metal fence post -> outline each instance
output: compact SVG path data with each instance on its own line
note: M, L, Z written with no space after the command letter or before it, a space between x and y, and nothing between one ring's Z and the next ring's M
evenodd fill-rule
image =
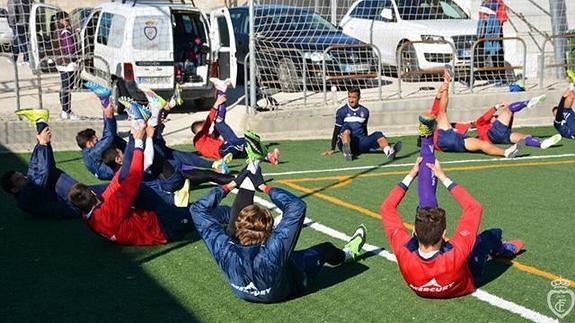
M256 82L257 84L256 75L256 46L255 23L255 0L249 0L249 41L250 81L250 96L248 114L254 114L255 109L257 100L256 95Z
M248 64L250 55L246 55L244 59L244 93L246 109L246 114L249 114L250 107L250 103L249 86L252 86L248 84L248 72L249 74L248 68Z

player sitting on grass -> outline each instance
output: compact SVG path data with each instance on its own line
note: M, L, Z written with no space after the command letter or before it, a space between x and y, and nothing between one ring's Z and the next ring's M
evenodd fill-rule
M552 111L554 116L554 127L562 137L571 139L575 139L575 114L572 108L573 103L575 99L575 85L572 84L568 90L564 93L558 105L559 106L554 107ZM575 73L573 73L573 78L572 82L575 82Z
M305 217L306 205L301 199L282 189L269 186L265 184L257 163L252 161L236 180L227 185L215 188L191 206L192 217L199 233L213 257L224 274L234 293L238 298L254 302L269 303L283 301L303 294L309 287L325 262L334 266L355 260L359 254L365 241L365 228L360 226L342 250L327 241L304 250L294 251ZM254 204L253 200L255 188L268 193L272 201L283 212L282 219L274 229L274 218L269 210ZM239 191L231 208L219 205L229 192L237 187Z
M106 189L102 194L98 194L88 186L79 183L72 186L68 194L71 201L82 213L84 219L89 227L96 233L109 240L121 245L156 245L183 239L186 234L194 230L189 208L180 208L169 205L156 197L152 208L138 208L134 206L135 197L141 185L144 172L144 155L143 151L146 126L140 126L133 130L134 146L133 152L127 151L131 158L129 162L124 162L121 169L116 173Z
M530 100L516 102L509 105L502 104L489 108L489 110L475 121L464 125L455 125L456 129L462 129L461 133L465 133L470 127L475 127L477 131L479 139L494 144L515 144L524 139L526 146L546 149L556 144L562 139L558 134L544 140L538 138L531 135L512 131L513 118L515 113L520 111L526 107L534 107L537 102L541 102L545 96L534 97Z
M259 145L260 137L252 131L246 131L243 138L238 138L230 127L226 124L225 119L227 108L225 104L227 99L225 93L229 84L229 80L224 81L214 78L209 79L217 89L217 99L205 121L197 121L191 124L191 130L194 134L193 143L197 151L203 156L207 158L218 159L229 153L233 154L234 158L243 158L247 157L246 146L249 145L263 149L260 153L264 155L266 161L274 165L279 164L279 149L275 148L269 152L265 146ZM211 124L214 123L214 130L210 132Z
M336 143L343 154L345 160L349 161L353 160L353 156L363 153L373 152L379 150L383 151L388 160L393 160L401 149L401 141L397 142L392 148L387 139L382 131L376 131L368 136L367 126L369 118L369 110L364 106L359 104L360 96L360 89L352 89L348 91L348 103L344 106L337 110L335 125L332 137L331 146L330 150L323 153L324 156L329 156L335 153Z
M419 129L422 136L421 155L409 173L391 192L381 206L382 219L389 242L397 259L400 270L409 287L420 297L445 299L463 296L474 292L490 256L512 258L519 253L523 245L520 241L501 242L502 229L489 229L477 235L482 214L482 207L464 188L450 180L443 171L439 163L423 163L434 159L433 150L429 148L432 131L425 130L425 125ZM457 201L463 210L452 238L446 241L446 215L443 209L439 208L435 194L437 179L439 179ZM404 225L397 209L409 186L418 173L423 177L418 178L419 203L415 218L414 235L412 236Z
M447 114L449 84L451 81L451 77L447 69L444 72L444 82L438 90L430 115L437 119L437 128L434 137L434 145L437 150L447 152L474 152L481 151L486 154L494 156L499 156L509 158L514 158L525 145L525 140L520 140L512 146L504 150L496 146L489 142L481 140L477 138L472 138L455 130L450 123Z
M60 218L79 218L81 214L68 199L67 194L68 189L77 182L74 179L56 167L52 148L50 143L52 134L47 122L49 115L48 110L30 109L17 110L16 114L27 119L35 125L37 132L36 136L38 141L34 148L26 174L15 171L7 171L2 177L2 186L5 191L14 195L17 201L18 207L25 212L39 218L51 219ZM95 191L102 191L105 186L100 185L92 187Z

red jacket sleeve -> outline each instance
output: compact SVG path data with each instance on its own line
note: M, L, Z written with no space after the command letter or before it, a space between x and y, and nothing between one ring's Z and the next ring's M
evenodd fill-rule
M490 109L479 118L476 121L476 126L488 125L491 123L491 119L493 116L497 111L494 107L491 107Z
M209 130L215 118L216 114L216 109L211 109L204 123L202 128L194 137L193 141L194 143L202 137L207 136L209 136Z
M143 152L139 147L133 150L133 157L128 174L121 184L119 181L120 172L117 172L105 191L102 195L104 202L101 207L101 212L110 214L111 218L110 220L116 222L121 222L127 215L133 204L142 181L143 173L143 165L144 159Z
M471 253L475 243L482 215L482 207L464 188L457 184L451 191L451 193L463 210L456 227L454 235L450 240L450 242L457 251L458 261L466 261Z
M401 185L396 185L382 204L380 208L380 212L386 233L390 244L394 252L397 253L398 251L411 237L408 230L404 225L397 208L404 196L406 191Z

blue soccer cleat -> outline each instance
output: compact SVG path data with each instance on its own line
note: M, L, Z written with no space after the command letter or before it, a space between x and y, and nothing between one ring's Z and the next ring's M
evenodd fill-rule
M150 110L142 106L136 102L131 98L123 96L123 97L118 98L118 102L124 105L126 113L127 113L130 119L135 120L142 120L146 122L151 118L152 114Z
M86 82L85 84L84 82L84 87L96 94L99 98L106 98L110 97L112 92L110 88L105 87L93 82Z

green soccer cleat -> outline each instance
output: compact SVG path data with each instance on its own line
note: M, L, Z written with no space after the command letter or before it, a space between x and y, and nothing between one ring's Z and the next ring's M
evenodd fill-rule
M252 131L248 130L244 133L244 137L246 141L246 147L245 147L248 157L248 162L252 161L257 160L263 161L268 153L267 148L261 143L260 136Z
M138 89L142 91L146 97L148 101L148 105L152 111L153 110L154 110L158 112L162 110L166 105L166 100L157 94L148 86L143 84L139 84Z
M420 123L418 127L418 131L420 136L424 137L431 136L433 133L435 129L436 125L436 119L432 115L428 113L423 114L419 116L419 121Z
M575 70L570 70L572 69L568 70L567 71L567 76L571 84L575 84Z
M560 134L557 134L553 136L546 139L541 142L541 149L546 149L555 145L561 141L562 137Z
M168 104L164 109L169 110L184 103L184 101L181 96L182 88L181 84L177 83L173 94Z
M40 109L20 109L15 112L18 116L22 117L30 121L30 122L33 126L36 122L41 121L47 122L49 118L49 112L48 110Z
M345 245L343 249L346 255L346 262L355 261L361 253L362 248L366 241L366 235L367 229L362 223L355 231L351 238Z

